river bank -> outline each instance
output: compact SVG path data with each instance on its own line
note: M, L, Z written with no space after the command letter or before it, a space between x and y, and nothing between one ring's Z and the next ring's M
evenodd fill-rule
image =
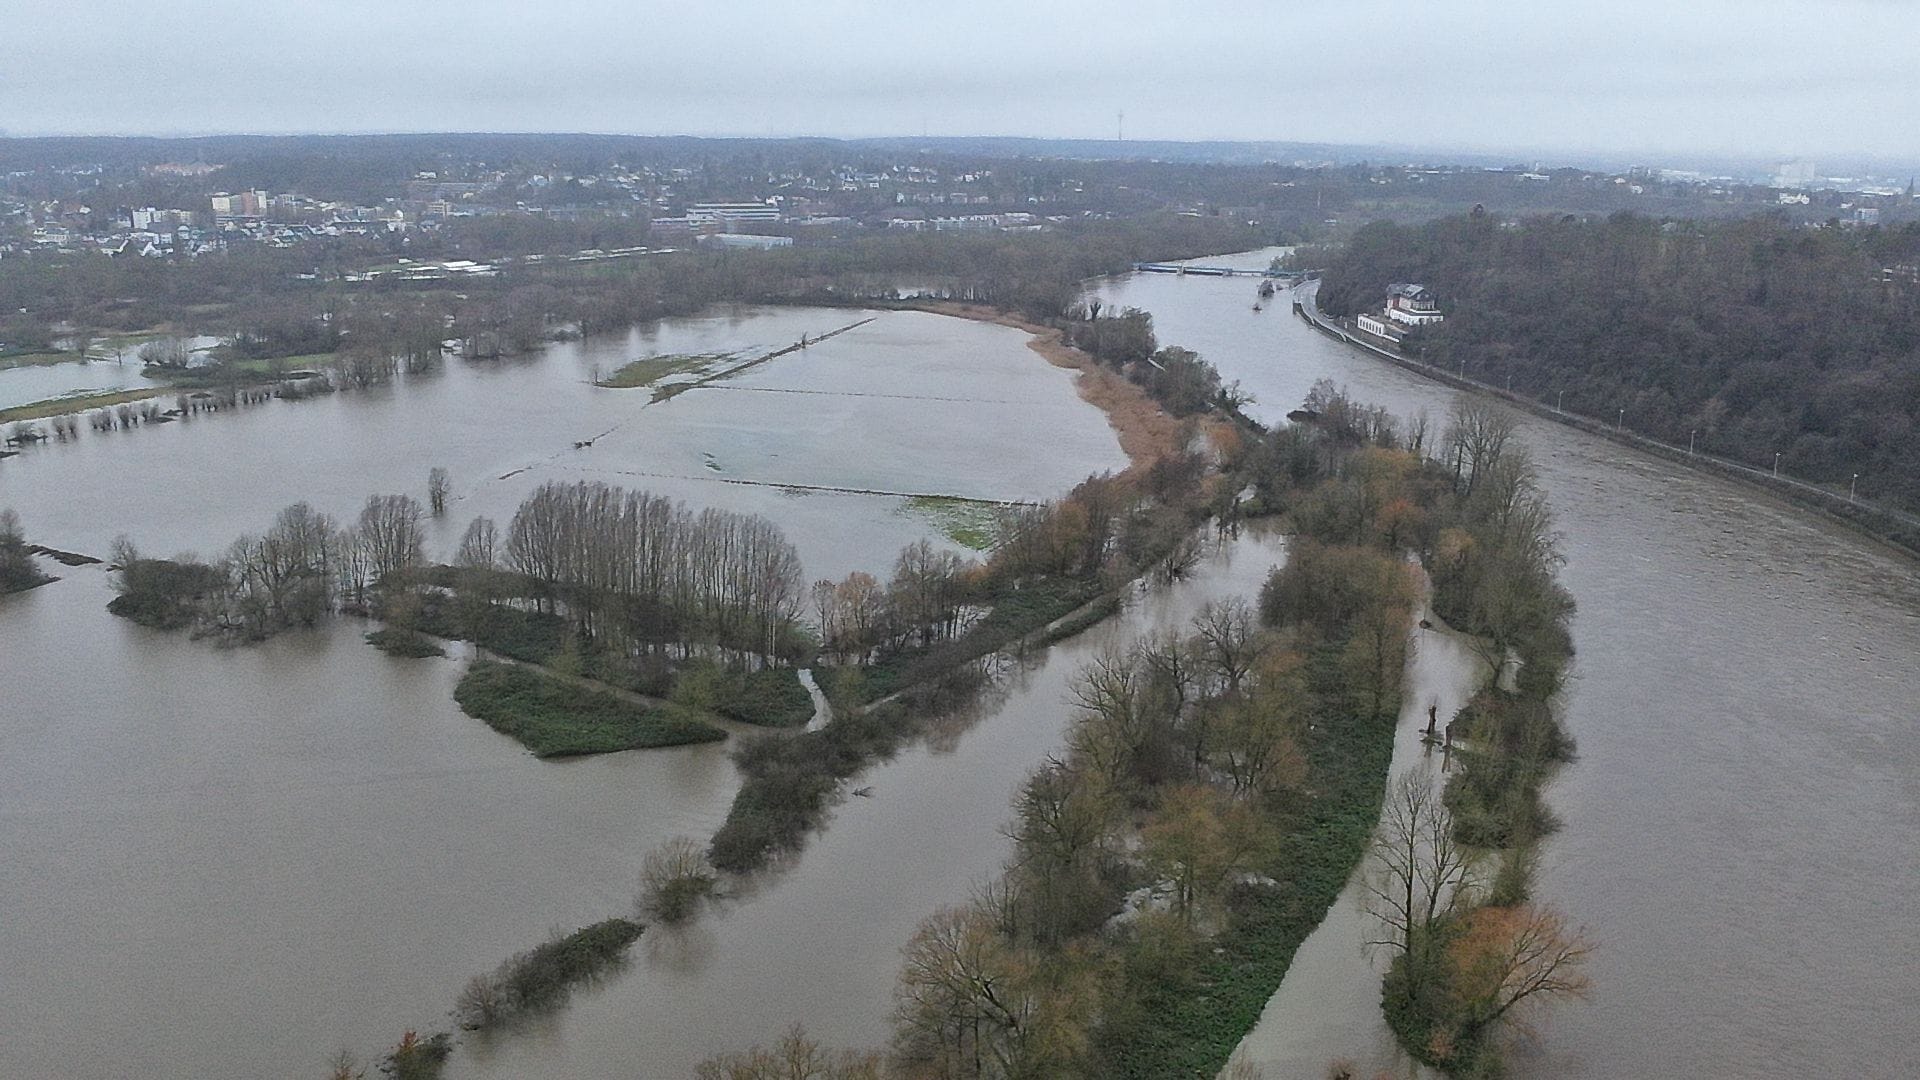
M1248 1063L1273 1079L1319 1077L1335 1062L1349 1062L1356 1077L1392 1076L1412 1080L1434 1080L1438 1075L1409 1056L1398 1044L1381 1011L1381 984L1387 965L1364 949L1364 943L1377 936L1377 919L1366 911L1365 865L1357 867L1319 925L1303 940L1280 984L1253 1027L1241 1039L1222 1078L1230 1080L1234 1063ZM1423 734L1430 715L1452 718L1492 672L1466 639L1423 607L1414 627L1401 708L1395 730L1388 785L1409 770L1441 759L1441 754Z
M1674 1073L1716 1080L1791 1080L1810 1075L1920 1075L1920 1056L1901 1032L1920 966L1920 940L1886 938L1885 927L1920 921L1920 898L1885 868L1910 863L1920 810L1909 791L1920 757L1911 703L1920 699L1920 585L1910 560L1828 519L1752 489L1523 412L1519 429L1557 514L1566 560L1560 576L1580 605L1574 628L1582 651L1562 700L1565 722L1580 744L1580 764L1555 777L1548 802L1565 823L1543 855L1535 893L1563 906L1605 945L1592 959L1593 999L1557 1015L1542 1039L1513 1053L1508 1070L1519 1080L1595 1080ZM1283 310L1249 314L1252 290L1231 281L1140 275L1101 285L1103 303L1153 311L1159 332L1202 350L1257 398L1250 413L1274 424L1322 378L1403 415L1447 416L1462 391L1343 344Z
M1085 352L1066 343L1060 330L990 306L950 301L906 301L897 307L1014 328L1029 334L1028 347L1055 366L1077 372L1076 388L1080 398L1099 409L1107 418L1134 469L1149 469L1154 462L1181 450L1181 423L1170 415L1141 388Z
M1670 445L1595 419L1562 411L1541 401L1431 365L1370 340L1317 309L1317 285L1294 287L1294 312L1320 332L1419 375L1451 387L1498 399L1534 416L1654 455L1674 464L1748 486L1842 524L1908 558L1920 561L1920 518L1859 501L1842 494L1736 462Z

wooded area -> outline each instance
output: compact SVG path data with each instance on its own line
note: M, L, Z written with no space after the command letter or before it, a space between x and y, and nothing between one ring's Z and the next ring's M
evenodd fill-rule
M1920 508L1920 228L1803 228L1764 216L1739 220L1663 222L1621 213L1605 220L1534 218L1508 228L1489 216L1458 216L1411 227L1380 222L1361 228L1345 247L1326 252L1320 303L1328 313L1345 316L1380 306L1389 282L1417 281L1435 290L1446 321L1411 332L1404 348L1428 362L1540 400L1685 447L1692 435L1699 449L1765 470L1777 463L1784 474L1845 488L1857 472L1859 495Z

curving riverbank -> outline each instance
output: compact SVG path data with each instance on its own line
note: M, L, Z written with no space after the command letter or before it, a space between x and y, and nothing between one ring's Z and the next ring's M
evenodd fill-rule
M1369 340L1318 309L1316 282L1296 286L1293 310L1309 325L1327 335L1409 371L1447 386L1498 399L1534 416L1657 456L1674 464L1746 485L1820 514L1913 559L1920 559L1920 517L1855 499L1821 487L1736 462L1676 446L1604 422L1551 407L1544 402L1424 362Z

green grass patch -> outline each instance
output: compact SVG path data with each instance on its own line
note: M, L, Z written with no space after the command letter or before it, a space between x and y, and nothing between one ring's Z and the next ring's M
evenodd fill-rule
M55 398L0 410L0 423L35 420L137 401L157 396L165 392L164 388L150 387Z
M606 388L633 388L650 386L662 378L685 373L702 373L713 366L728 359L730 354L695 354L665 355L639 359L629 362L594 384Z
M366 634L365 641L391 656L407 658L425 658L445 655L445 649L429 636L411 630L389 627Z
M578 686L524 667L482 661L474 664L455 689L455 698L465 712L524 743L537 757L569 756L721 740L726 733L678 707L650 708Z
M1002 507L994 503L948 496L916 496L907 499L900 512L928 520L949 540L972 551L981 552L989 551L997 544L1003 525L1005 513Z

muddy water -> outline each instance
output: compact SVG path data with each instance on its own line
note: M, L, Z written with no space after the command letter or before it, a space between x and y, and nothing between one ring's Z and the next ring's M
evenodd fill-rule
M1366 912L1361 877L1368 871L1362 865L1314 932L1300 946L1284 980L1256 1025L1235 1051L1234 1060L1250 1062L1268 1078L1320 1077L1331 1061L1347 1059L1361 1076L1385 1075L1413 1080L1434 1075L1404 1053L1380 1016L1379 1001L1387 956L1366 954L1360 943L1374 938L1375 919ZM1411 769L1430 768L1442 779L1447 755L1422 740L1432 707L1442 727L1487 678L1490 669L1468 640L1423 611L1430 628L1414 627L1390 774L1396 778Z
M1561 1012L1515 1060L1522 1077L1767 1077L1920 1075L1920 1048L1910 1036L1920 984L1920 906L1920 665L1920 582L1913 563L1766 496L1540 420L1521 424L1564 532L1564 580L1581 606L1573 627L1580 657L1564 708L1582 755L1549 792L1566 826L1549 845L1539 889L1598 939L1592 1001ZM1253 313L1254 282L1140 275L1103 286L1108 301L1152 310L1162 339L1196 348L1259 398L1254 413L1273 420L1300 401L1319 377L1346 384L1359 399L1443 419L1453 392L1312 332L1282 302ZM1355 1022L1355 1057L1373 1029L1370 1015Z
M141 629L107 615L108 576L97 568L53 568L64 580L0 602L0 1077L245 1077L318 1075L341 1046L368 1055L409 1029L440 1030L461 983L549 934L629 910L643 854L674 835L708 837L723 818L738 781L723 744L544 763L460 713L451 696L458 660L392 660L362 644L353 620L235 651ZM756 369L733 389L698 390L650 407L648 391L595 389L590 374L654 352L766 351L864 317L839 311L740 309L502 363L464 364L376 391L278 404L40 448L0 463L0 505L19 509L32 537L63 549L100 552L122 531L153 552L216 551L298 498L345 518L373 491L420 491L429 465L449 467L461 498L434 536L443 552L475 512L505 519L525 492L543 479L600 478L774 517L796 543L811 576L888 570L898 546L938 532L900 497L788 491L787 484L1032 500L1056 495L1089 472L1125 465L1104 417L1074 396L1071 373L1047 366L1014 330L912 313L884 314L866 327ZM658 1051L685 1063L744 1029L708 995L707 1023ZM933 899L915 893L883 928L891 950ZM995 780L984 828L990 833L1012 783ZM837 910L799 908L804 928L839 922ZM681 943L675 969L698 970L698 942ZM834 866L850 881L866 873L852 848ZM758 979L727 966L726 993ZM767 1007L782 1026L798 996ZM583 1035L578 1054L605 1055L608 1047ZM884 999L892 965L868 973ZM1044 437L1047 455L1019 449Z
M707 1054L775 1040L795 1021L832 1046L883 1046L900 951L919 920L943 905L961 903L998 871L1009 850L1002 829L1019 782L1046 754L1060 750L1070 713L1069 679L1098 651L1158 628L1185 626L1209 600L1252 596L1284 553L1278 537L1249 532L1214 549L1187 580L1143 589L1121 615L1010 670L1002 686L935 738L850 781L849 788L872 788L868 797L849 797L789 871L771 875L757 892L684 933L650 932L635 949L635 964L621 976L582 996L538 1030L470 1042L460 1050L449 1075L464 1078L684 1077Z
M460 982L548 934L627 909L645 850L672 834L706 835L723 819L737 779L723 745L610 755L568 763L543 763L461 713L450 696L462 665L452 660L395 661L362 644L357 620L235 651L145 630L106 614L107 575L83 567L54 584L0 600L0 1002L0 1076L53 1078L318 1076L335 1049L373 1050L409 1027L437 1030Z

